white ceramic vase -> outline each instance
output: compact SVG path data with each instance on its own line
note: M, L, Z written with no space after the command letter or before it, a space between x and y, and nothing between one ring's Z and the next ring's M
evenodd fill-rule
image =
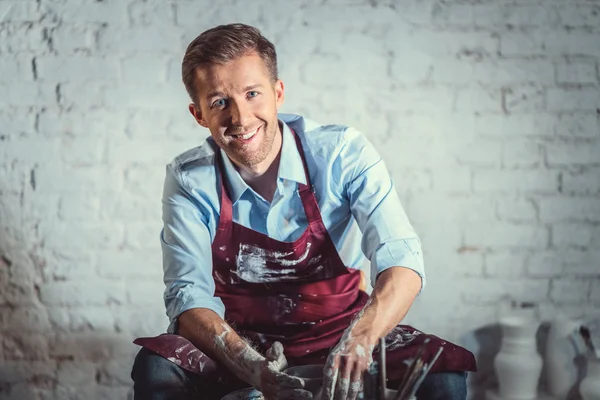
M499 319L502 330L502 342L501 349L494 360L494 364L499 383L499 391L503 400L535 400L537 396L537 389L542 367L542 357L537 353L536 334L539 324L535 319L519 316L512 316Z
M600 359L596 357L589 356L587 360L587 372L586 376L582 381L580 387L580 393L584 400L600 400Z
M547 388L548 392L558 400L565 400L576 383L578 376L578 369L575 360L577 352L570 335L579 328L580 324L564 317L557 317L551 323L547 339L545 353L546 378Z

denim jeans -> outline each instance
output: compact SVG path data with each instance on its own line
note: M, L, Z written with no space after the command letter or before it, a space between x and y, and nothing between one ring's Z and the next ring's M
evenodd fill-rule
M229 392L250 386L234 377L224 378L221 372L198 375L187 371L149 350L142 348L135 359L131 375L134 382L134 400L219 400ZM467 395L466 372L448 372L433 374L426 377L417 393L417 400L465 400ZM399 385L390 382L389 387L394 388Z

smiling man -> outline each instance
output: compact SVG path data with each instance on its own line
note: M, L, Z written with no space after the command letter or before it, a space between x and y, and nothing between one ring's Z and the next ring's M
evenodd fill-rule
M284 84L278 77L275 47L254 28L240 23L215 27L201 34L189 45L182 64L183 80L192 101L188 108L198 124L208 129L211 135L204 144L175 158L168 166L163 197L163 229L161 235L163 254L166 310L171 322L167 335L136 340L143 348L136 358L132 372L136 399L218 399L230 391L251 386L261 391L267 399L310 399L302 380L284 373L288 365L323 364L323 399L356 399L361 391L363 374L373 360L379 338L386 337L388 384L393 388L406 370L405 360L412 358L426 338L431 341L425 356L430 360L440 345L446 348L416 395L420 399L466 399L466 371L476 370L473 354L458 346L400 323L426 282L420 242L404 212L382 158L360 132L344 126L319 124L297 115L277 114L284 101ZM362 268L365 257L370 261L373 292L367 296Z

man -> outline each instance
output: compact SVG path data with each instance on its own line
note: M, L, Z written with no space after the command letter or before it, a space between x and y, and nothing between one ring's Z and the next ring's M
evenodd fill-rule
M403 210L383 162L371 144L356 130L340 126L323 126L298 116L277 114L284 100L284 83L278 79L275 47L254 28L240 23L209 29L190 43L182 63L183 81L192 100L189 110L199 125L209 129L211 137L201 146L178 156L167 168L163 200L164 229L161 236L164 259L165 303L171 322L169 334L135 341L144 347L137 356L132 373L136 399L216 399L236 389L253 385L269 399L311 399L301 380L283 372L287 365L324 364L323 398L354 399L360 394L363 374L372 361L379 339L386 336L389 385L397 384L406 368L404 360L414 356L426 336L432 341L426 352L430 360L440 344L447 347L417 394L422 399L464 399L466 394L465 371L476 369L473 356L465 349L399 324L425 283L420 243ZM361 268L363 255L370 260L374 289L370 297L363 290ZM352 234L358 226L363 235Z

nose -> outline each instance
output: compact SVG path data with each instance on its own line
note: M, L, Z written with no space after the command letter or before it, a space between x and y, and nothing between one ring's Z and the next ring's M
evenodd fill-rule
M245 127L251 122L250 107L242 101L232 101L230 106L231 114L231 124L238 126Z

